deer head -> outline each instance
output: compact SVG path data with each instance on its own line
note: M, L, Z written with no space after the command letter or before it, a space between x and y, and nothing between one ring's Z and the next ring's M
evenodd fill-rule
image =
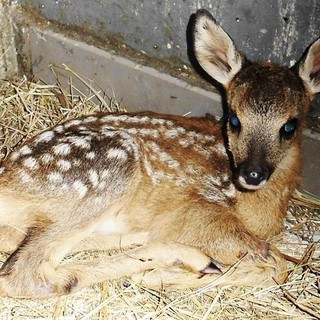
M299 62L292 68L283 67L273 63L265 62L253 63L247 60L245 56L237 50L233 41L206 10L200 10L196 13L192 31L195 56L200 65L209 75L223 86L225 90L226 110L226 132L228 148L231 155L236 182L240 187L249 190L259 189L266 184L275 171L286 166L292 158L299 157L300 151L300 143L305 116L313 95L320 91L320 38L313 43Z

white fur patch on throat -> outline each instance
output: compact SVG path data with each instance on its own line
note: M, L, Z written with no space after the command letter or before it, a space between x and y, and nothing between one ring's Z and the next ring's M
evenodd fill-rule
M241 186L246 189L249 190L257 190L262 188L267 182L267 180L265 180L261 181L258 185L253 185L247 184L244 178L240 176L238 180Z

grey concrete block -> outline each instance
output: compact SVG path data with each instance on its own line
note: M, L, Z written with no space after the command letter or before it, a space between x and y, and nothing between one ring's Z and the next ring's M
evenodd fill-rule
M200 8L209 10L224 28L228 31L239 47L243 51L253 60L271 60L287 64L300 58L303 51L312 41L319 37L320 19L320 2L315 0L295 0L285 1L245 0L237 1L213 0L181 1L161 0L163 1L118 0L79 1L61 0L17 0L29 10L36 10L48 19L67 25L80 27L103 40L111 33L118 35L122 38L124 43L139 51L143 50L149 55L164 59L174 58L188 63L186 44L186 29L190 15Z
M122 106L131 111L151 110L163 113L178 114L199 115L208 112L218 115L222 114L220 96L216 93L206 91L200 88L193 87L183 81L159 72L154 69L139 65L129 60L112 54L80 42L69 39L59 34L48 31L41 31L32 27L30 31L30 41L33 65L33 72L37 78L45 79L50 82L55 81L54 77L48 66L52 64L59 66L65 64L82 75L95 80L110 97L120 101ZM69 75L61 71L60 80L67 85ZM86 90L81 83L75 83L76 87Z
M16 50L14 38L13 24L12 19L10 13L10 7L6 1L0 0L0 31L1 29L0 36L0 78L5 79L12 77L18 73L17 53Z

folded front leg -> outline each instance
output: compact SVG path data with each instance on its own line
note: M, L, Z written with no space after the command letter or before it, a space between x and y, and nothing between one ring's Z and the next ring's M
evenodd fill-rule
M163 268L179 267L188 270L198 277L203 275L203 273L216 273L220 274L220 265L199 250L192 247L169 241L158 241L160 242L149 243L144 246L133 249L124 253L120 253L114 256L101 258L86 262L74 264L72 263L61 266L60 268L66 270L70 273L71 277L77 279L70 291L74 291L101 281L110 280L141 273L145 271Z
M268 257L260 259L251 255L246 255L240 259L233 265L225 266L221 267L222 274L214 273L205 273L201 276L196 273L191 272L185 269L174 267L159 268L148 272L142 272L131 276L132 280L145 286L152 289L159 290L163 289L170 290L194 288L199 288L208 285L211 287L232 285L241 286L268 287L283 283L287 276L287 268L286 263L281 254L275 247L271 246Z

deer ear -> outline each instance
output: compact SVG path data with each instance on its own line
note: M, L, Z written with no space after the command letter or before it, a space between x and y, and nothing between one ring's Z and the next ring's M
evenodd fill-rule
M300 77L302 78L308 90L313 94L320 93L320 38L314 42L307 50L299 63L298 67Z
M194 53L201 67L214 79L220 83L226 88L234 76L238 73L242 66L244 61L244 56L236 50L234 43L224 30L220 27L208 11L204 10L199 10L195 15L193 34Z

